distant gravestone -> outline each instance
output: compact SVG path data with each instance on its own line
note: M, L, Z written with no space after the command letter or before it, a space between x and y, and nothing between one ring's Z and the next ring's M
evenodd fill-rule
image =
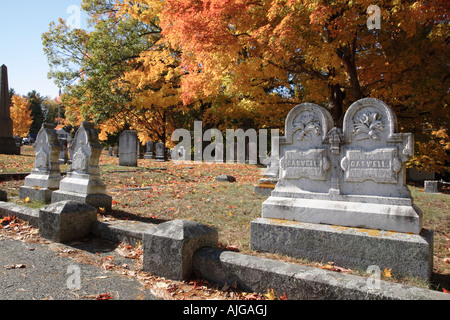
M111 211L112 197L106 194L106 186L100 177L99 159L101 154L102 148L98 139L98 135L93 123L87 122L83 122L81 126L78 130L75 136L73 145L71 147L71 152L73 152L73 159L70 170L67 175L60 183L60 189L52 193L52 203L69 200L85 203L97 208L103 208Z
M119 156L119 148L118 147L114 147L113 151L114 153L114 157L118 158Z
M425 190L423 191L426 193L439 193L438 185L438 181L434 180L425 180L424 183Z
M7 202L8 198L7 196L7 192L2 190L0 190L0 201Z
M7 68L4 64L0 68L0 154L5 154L16 155L20 154L20 146L17 146L15 138L13 136L13 123L10 115L9 94L9 90Z
M155 160L159 162L162 162L167 161L167 156L164 143L161 142L156 144L156 155Z
M154 159L155 155L154 154L154 147L155 149L154 142L152 141L148 141L146 144L146 152L144 156L144 159Z
M126 130L120 135L119 142L119 166L125 166L138 167L138 138L136 132L131 130Z
M108 150L108 156L113 156L113 147L109 147Z
M59 139L61 150L59 156L59 160L61 164L67 164L69 159L68 148L68 143L67 139L61 138Z
M413 136L409 133L397 133L397 123L395 115L388 105L377 99L366 98L352 104L345 113L342 129L335 127L330 113L324 108L307 102L296 107L287 115L285 126L285 136L280 138L279 180L271 195L262 205L262 218L251 223L251 245L254 250L284 253L293 256L322 261L332 261L341 266L353 268L366 268L370 265L377 265L381 268L389 267L401 275L411 274L423 278L429 278L432 270L432 232L422 229L422 212L414 203L405 182L405 163L413 154ZM284 224L279 221L290 222Z
M61 178L59 157L60 155L61 146L55 131L55 125L49 124L43 124L37 136L36 141L33 146L35 151L35 163L30 175L26 176L24 186L19 188L19 195L21 199L30 198L28 199L49 203L51 200L52 192L58 189Z
M254 192L258 194L265 195L271 195L271 193L274 189L278 181L279 173L279 164L280 160L279 155L279 145L278 136L272 138L272 150L270 156L266 158L263 162L267 167L265 171L263 172L263 176L260 180L258 184L254 186Z

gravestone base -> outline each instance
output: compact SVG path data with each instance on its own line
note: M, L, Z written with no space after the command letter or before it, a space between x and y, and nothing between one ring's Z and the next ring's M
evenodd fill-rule
M261 183L261 181L259 184L254 186L254 192L255 194L259 194L265 196L270 196L275 187L276 184L265 182Z
M83 194L66 191L57 190L59 191L53 191L51 201L53 203L70 200L90 205L96 208L103 208L107 211L111 211L112 207L112 198L110 195L102 194Z
M10 137L0 137L0 154L13 155L20 155L21 149L21 148L17 146L16 141L14 138Z
M52 194L56 189L43 188L26 186L21 186L19 189L19 197L20 199L24 199L29 198L30 200L42 202L47 204L51 203L52 195Z
M418 234L422 229L422 212L416 205L392 205L387 203L368 203L352 201L337 201L322 199L309 199L282 197L278 196L276 189L269 198L262 204L262 218L275 219L290 220L309 223L346 226L350 227L376 229ZM378 201L383 200L379 196Z
M251 222L251 249L257 251L282 254L296 258L300 258L323 263L333 262L337 266L366 271L369 266L378 266L382 272L385 268L392 269L393 276L412 276L429 280L433 269L433 232L423 228L419 235L369 229L365 229L306 223L284 220L260 218Z

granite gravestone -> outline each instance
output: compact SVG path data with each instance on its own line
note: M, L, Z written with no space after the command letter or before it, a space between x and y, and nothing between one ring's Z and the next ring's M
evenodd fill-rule
M60 183L60 189L52 193L52 203L68 200L73 200L78 202L85 203L97 208L103 208L111 211L112 197L106 194L106 186L100 177L100 173L99 160L102 150L101 146L98 139L98 135L93 123L87 122L83 122L76 134L71 149L73 156L71 167L67 175Z
M161 142L156 144L156 155L155 160L159 162L163 162L167 160L167 157L164 143Z
M13 123L10 114L9 94L9 90L7 68L4 64L0 68L0 154L5 154L16 155L20 154L20 146L17 146L15 138L13 136Z
M424 192L427 193L439 193L438 182L437 180L425 180L424 183Z
M332 117L326 109L314 104L302 104L296 107L288 114L285 125L285 136L280 138L279 181L271 195L262 205L262 218L252 222L252 247L257 250L282 252L289 255L323 261L333 261L342 266L366 268L372 264L396 269L397 274L409 273L421 277L430 277L432 268L432 233L422 228L422 211L413 203L405 178L405 163L413 154L413 135L408 133L397 133L397 123L395 115L388 105L376 99L366 98L353 103L345 114L342 129L334 127ZM367 240L366 251L357 246ZM411 256L405 257L405 248L409 248ZM377 230L369 233L369 238L362 230ZM356 247L351 251L352 240ZM292 237L292 241L285 238Z
M59 156L59 160L61 164L67 164L69 159L68 146L68 140L63 138L60 138L59 141L61 149Z
M155 155L154 154L154 142L152 141L148 141L146 144L146 152L144 156L144 159L154 159Z
M254 192L263 195L270 195L273 190L278 182L279 170L279 137L272 137L272 149L269 157L262 161L267 167L263 173L263 178L261 178L258 184L254 186Z
M136 132L131 130L126 130L120 135L119 142L119 166L125 166L138 167L138 138Z
M19 195L22 200L28 198L30 199L47 203L51 202L52 192L59 188L61 178L59 157L61 149L59 140L55 130L55 125L49 124L43 124L37 136L36 141L33 146L35 151L35 163L30 175L25 178L25 185L19 188Z

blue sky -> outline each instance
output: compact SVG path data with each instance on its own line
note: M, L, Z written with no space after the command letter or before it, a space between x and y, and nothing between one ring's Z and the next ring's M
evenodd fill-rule
M50 22L56 21L60 18L71 21L74 11L67 10L72 6L80 7L82 0L0 0L0 65L4 64L8 67L9 87L14 89L18 94L25 95L30 91L35 90L43 96L49 96L54 99L58 94L59 90L52 80L47 78L47 74L49 70L47 59L43 51L41 36L44 32L48 31ZM86 28L85 16L81 15L81 27Z

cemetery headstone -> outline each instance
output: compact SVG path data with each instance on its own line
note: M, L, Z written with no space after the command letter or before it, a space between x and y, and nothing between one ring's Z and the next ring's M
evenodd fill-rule
M164 143L160 142L156 144L156 155L155 160L159 162L163 162L167 160L167 156Z
M3 190L0 190L0 201L7 202L8 198L7 196L7 192Z
M126 130L120 135L119 142L119 166L125 166L138 167L138 138L136 132L131 130Z
M439 193L438 185L438 181L436 180L425 180L424 183L425 190L423 191L426 193Z
M273 190L278 182L279 170L279 146L278 137L272 139L272 148L270 156L266 158L263 162L267 167L263 174L263 178L261 178L258 184L254 186L254 192L263 195L270 195Z
M119 148L118 147L114 147L114 157L118 158L119 156Z
M61 178L59 157L61 148L55 129L55 125L49 124L43 124L37 136L36 141L33 146L35 151L35 163L30 175L25 178L24 186L19 188L19 195L22 200L28 198L32 200L40 201L46 203L50 203L52 193L59 188Z
M397 274L409 273L421 277L430 277L432 268L432 232L422 229L422 211L414 204L406 184L405 173L405 163L413 154L413 136L409 133L398 133L395 115L388 105L377 99L367 98L353 103L344 115L343 129L335 128L330 113L318 105L306 103L295 107L287 116L285 126L285 136L280 138L279 180L271 195L262 205L262 218L251 223L252 245L255 250L284 252L289 255L323 261L333 261L340 266L366 268L372 264L393 268ZM358 243L367 245L363 250Z
M154 159L155 155L154 154L154 147L155 149L154 142L152 141L148 141L146 144L146 152L144 156L144 159Z
M113 156L113 147L109 147L108 150L108 156Z
M70 170L67 175L60 183L60 189L52 193L52 203L68 200L72 200L88 204L97 208L103 208L111 211L112 197L106 194L106 184L101 180L100 173L99 160L102 149L98 139L98 134L94 127L94 124L89 122L83 122L81 126L78 130L75 136L73 145L71 147L71 151L74 155Z
M67 139L61 138L59 139L61 150L59 156L59 160L61 164L64 164L68 163L69 158L68 151L68 143Z
M20 154L20 146L17 146L15 138L13 136L13 123L10 115L9 94L9 90L7 68L4 64L0 68L0 154L5 154L16 155Z

